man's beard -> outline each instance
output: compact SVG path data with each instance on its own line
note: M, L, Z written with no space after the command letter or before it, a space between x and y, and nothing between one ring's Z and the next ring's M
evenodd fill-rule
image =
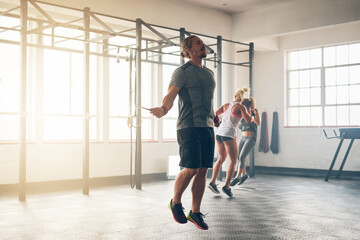
M202 53L200 56L201 60L202 59L206 58L207 54L208 53Z

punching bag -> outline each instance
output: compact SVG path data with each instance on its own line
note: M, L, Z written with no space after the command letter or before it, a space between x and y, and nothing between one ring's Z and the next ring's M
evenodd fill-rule
M267 113L265 112L263 112L261 118L261 130L260 137L259 148L259 152L264 152L264 153L268 152L269 148L268 139L267 120Z
M278 113L275 111L273 114L273 121L272 130L271 143L270 148L273 153L276 154L279 152L279 148L278 144L279 140L279 128Z

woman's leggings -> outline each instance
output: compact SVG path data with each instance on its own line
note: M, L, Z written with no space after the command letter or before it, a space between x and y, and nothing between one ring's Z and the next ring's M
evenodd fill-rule
M245 165L245 159L247 155L248 155L250 151L254 146L256 142L256 137L245 137L243 135L239 143L239 153L238 158L240 162L240 169L242 169Z

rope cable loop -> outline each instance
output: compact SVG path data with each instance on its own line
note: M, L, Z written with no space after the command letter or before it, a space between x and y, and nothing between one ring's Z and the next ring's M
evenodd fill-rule
M142 118L138 116L134 115L130 116L128 118L127 124L129 128L136 128L140 127L142 122ZM132 124L134 123L134 119L136 119L137 123L136 125Z

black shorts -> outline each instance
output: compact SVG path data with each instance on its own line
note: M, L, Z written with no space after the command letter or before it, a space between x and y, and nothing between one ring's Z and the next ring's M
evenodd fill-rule
M213 128L199 127L191 127L177 130L177 138L179 145L180 161L179 166L193 169L202 167L207 168L212 168L214 157L215 141L214 136L214 132Z
M222 143L229 140L233 140L234 138L224 136L216 135L216 140Z

